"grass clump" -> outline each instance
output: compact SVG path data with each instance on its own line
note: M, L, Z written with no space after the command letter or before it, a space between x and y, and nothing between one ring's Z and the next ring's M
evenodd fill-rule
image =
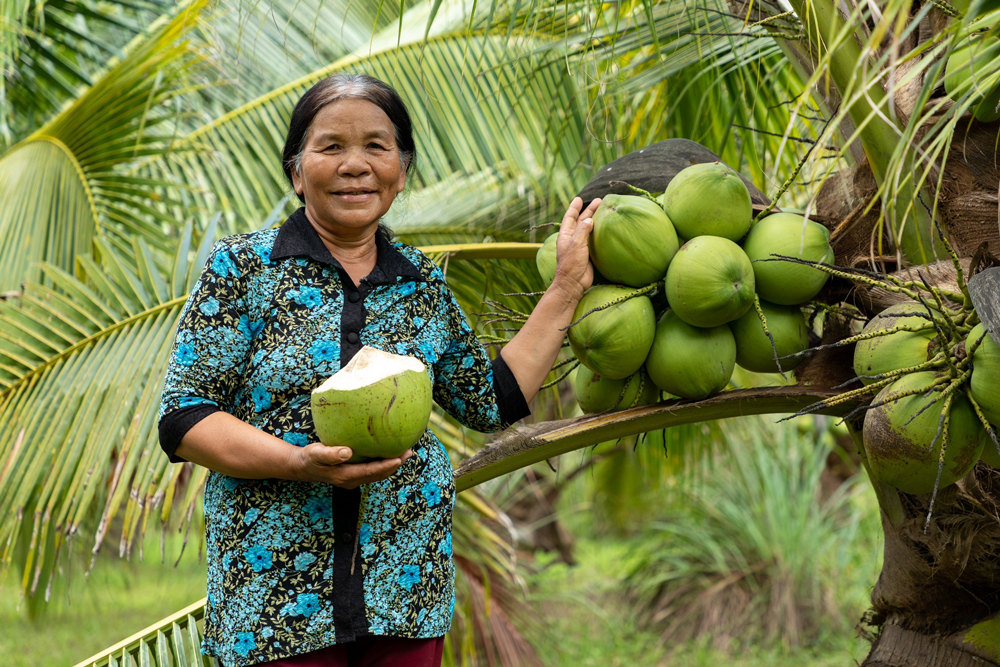
M880 568L878 513L868 486L849 482L824 502L819 496L820 476L830 449L794 428L761 423L741 446L729 446L725 460L693 484L679 485L662 518L647 525L624 579L625 594L638 607L640 624L657 632L662 642L669 645L699 643L714 651L741 651L751 646L790 649L842 644L867 606L867 596Z

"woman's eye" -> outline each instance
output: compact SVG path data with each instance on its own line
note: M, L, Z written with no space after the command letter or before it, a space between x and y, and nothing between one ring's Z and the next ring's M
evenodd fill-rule
M381 150L386 150L386 149L383 145L376 143L372 143L368 145L370 146L368 147L373 148Z
M339 149L341 145L336 144L332 144L327 147L323 150L332 150Z

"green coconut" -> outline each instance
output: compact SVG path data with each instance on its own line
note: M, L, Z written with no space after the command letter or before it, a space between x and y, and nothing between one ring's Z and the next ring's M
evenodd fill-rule
M981 341L973 354L973 370L970 382L971 395L979 406L989 422L994 425L1000 424L1000 347L986 331L984 324L980 324L973 328L966 340L966 349L969 350L976 341Z
M679 247L676 233L670 220L658 204L644 197L610 194L604 197L593 219L593 228L589 241L591 258L598 271L613 282L636 287L640 287L661 280L666 273L668 265Z
M556 246L558 234L556 233L546 238L536 254L536 266L541 277L546 285L551 284L555 275L557 263L557 248Z
M789 213L777 213L764 218L752 228L743 245L743 249L753 264L757 291L761 298L775 304L786 305L797 305L812 299L821 289L829 278L828 274L815 268L787 261L776 261L771 255L782 255L807 260L827 263L833 260L834 252L829 243L829 231L823 226L800 215Z
M923 391L866 411L863 431L866 453L874 477L908 494L924 494L933 492L938 472L943 436L936 439L943 405L939 387L928 398ZM944 488L964 476L974 465L983 451L986 433L977 418L970 403L961 392L957 392L950 411L946 452L938 488ZM875 405L907 391L928 389L936 377L930 372L907 374L881 391L875 399ZM940 399L936 404L920 413L921 409L936 398Z
M718 326L739 318L751 308L754 300L755 283L753 266L741 248L729 239L713 236L699 236L692 239L680 249L669 266L666 278L666 294L670 307L682 319L690 325L708 328Z
M749 191L737 172L719 162L692 165L682 170L670 181L664 194L663 208L680 236L690 239L703 235L715 236L737 241L747 233L752 221L752 203Z
M696 327L686 323L673 310L667 310L657 322L654 341L646 362L646 370L652 380L661 390L680 397L692 399L701 399L722 391L728 383L734 371L737 351L735 338L727 325L705 328Z
M804 316L798 307L771 304L761 300L761 309L765 316L768 329L774 339L774 349L766 334L756 310L752 308L740 318L730 323L736 342L736 362L742 367L750 371L762 373L779 371L774 354L776 348L778 358L798 353L807 349L809 345L808 330ZM790 371L797 367L805 357L800 356L780 360L781 371Z
M856 344L854 356L854 370L864 384L870 384L877 381L874 376L915 366L927 361L936 352L935 329L930 328L920 332L902 331L861 341ZM930 326L931 322L926 318L928 311L922 304L912 301L907 301L888 307L870 320L863 330L863 334L887 331L900 326L915 328Z
M611 379L624 379L640 369L652 344L655 327L655 316L650 298L643 296L637 296L600 311L591 313L569 329L568 336L572 350L583 365L594 372ZM578 305L574 315L574 322L590 311L634 291L633 289L614 285L596 285L586 292Z
M346 446L353 450L352 462L398 457L420 440L427 428L432 406L432 383L423 363L416 358L388 353L365 345L346 365L311 393L312 415L320 442L329 446Z
M981 461L994 468L1000 470L1000 450L990 437L989 439L988 435L980 457Z
M584 413L599 413L611 410L618 410L650 404L658 400L659 391L643 370L624 379L608 379L587 369L582 369L576 374L575 389L577 401Z

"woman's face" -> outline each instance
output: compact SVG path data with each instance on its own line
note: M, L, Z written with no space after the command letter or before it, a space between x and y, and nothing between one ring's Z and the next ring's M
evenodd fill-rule
M404 189L406 173L401 163L393 125L386 113L373 103L360 99L343 99L328 104L317 113L308 129L299 170L291 170L294 190L304 197L307 214L311 221L333 232L342 234L354 230L361 230L377 223L390 207L396 195Z

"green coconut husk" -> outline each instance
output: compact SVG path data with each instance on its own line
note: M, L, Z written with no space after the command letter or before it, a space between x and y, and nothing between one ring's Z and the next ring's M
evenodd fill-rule
M734 371L737 351L735 339L728 326L722 325L710 328L701 328L687 324L674 311L667 310L656 324L656 334L646 364L646 370L653 382L663 391L683 398L702 399L722 391L728 383Z
M771 373L792 370L800 364L805 357L800 356L790 357L807 349L809 345L808 328L801 310L796 306L787 306L772 304L761 300L760 305L773 341L765 333L762 322L754 308L729 325L735 337L737 353L736 362L745 369L760 373ZM779 368L776 356L781 359Z
M652 343L655 330L655 314L649 297L642 295L632 297L596 312L589 312L636 292L630 288L614 285L596 285L585 293L575 312L574 323L569 329L569 340L571 348L583 365L592 371L610 379L623 379L638 371L644 362Z
M861 335L872 334L872 337L857 343L854 356L854 370L864 384L875 382L875 377L894 371L915 366L927 361L934 353L935 330L927 309L918 302L908 301L891 306L877 314L865 327ZM875 335L901 327L907 328L887 335Z
M680 236L690 239L703 235L716 236L736 241L745 236L752 222L752 201L748 190L737 172L719 162L692 165L682 170L670 181L663 196L663 208Z
M640 196L610 194L604 198L593 219L594 226L589 241L591 258L597 270L611 281L634 287L640 287L663 279L671 260L679 247L677 236L671 221L656 202Z
M689 325L707 328L718 326L739 318L752 307L754 300L754 270L747 256L738 245L728 239L712 236L697 236L684 245L675 256L668 269L666 279L666 292L670 308Z
M879 480L909 494L926 494L950 485L965 475L980 458L987 436L968 399L959 391L945 397L941 386L934 387L932 391L923 391L935 382L935 373L923 372L905 375L881 391L874 401L875 407L867 411L863 429L866 452L873 475Z
M781 255L814 262L830 262L834 256L833 250L829 243L829 231L823 226L799 215L782 212L765 217L753 227L743 244L743 249L753 264L756 291L763 300L779 305L798 305L814 298L828 280L829 274L810 266L786 261L771 261L772 255Z

